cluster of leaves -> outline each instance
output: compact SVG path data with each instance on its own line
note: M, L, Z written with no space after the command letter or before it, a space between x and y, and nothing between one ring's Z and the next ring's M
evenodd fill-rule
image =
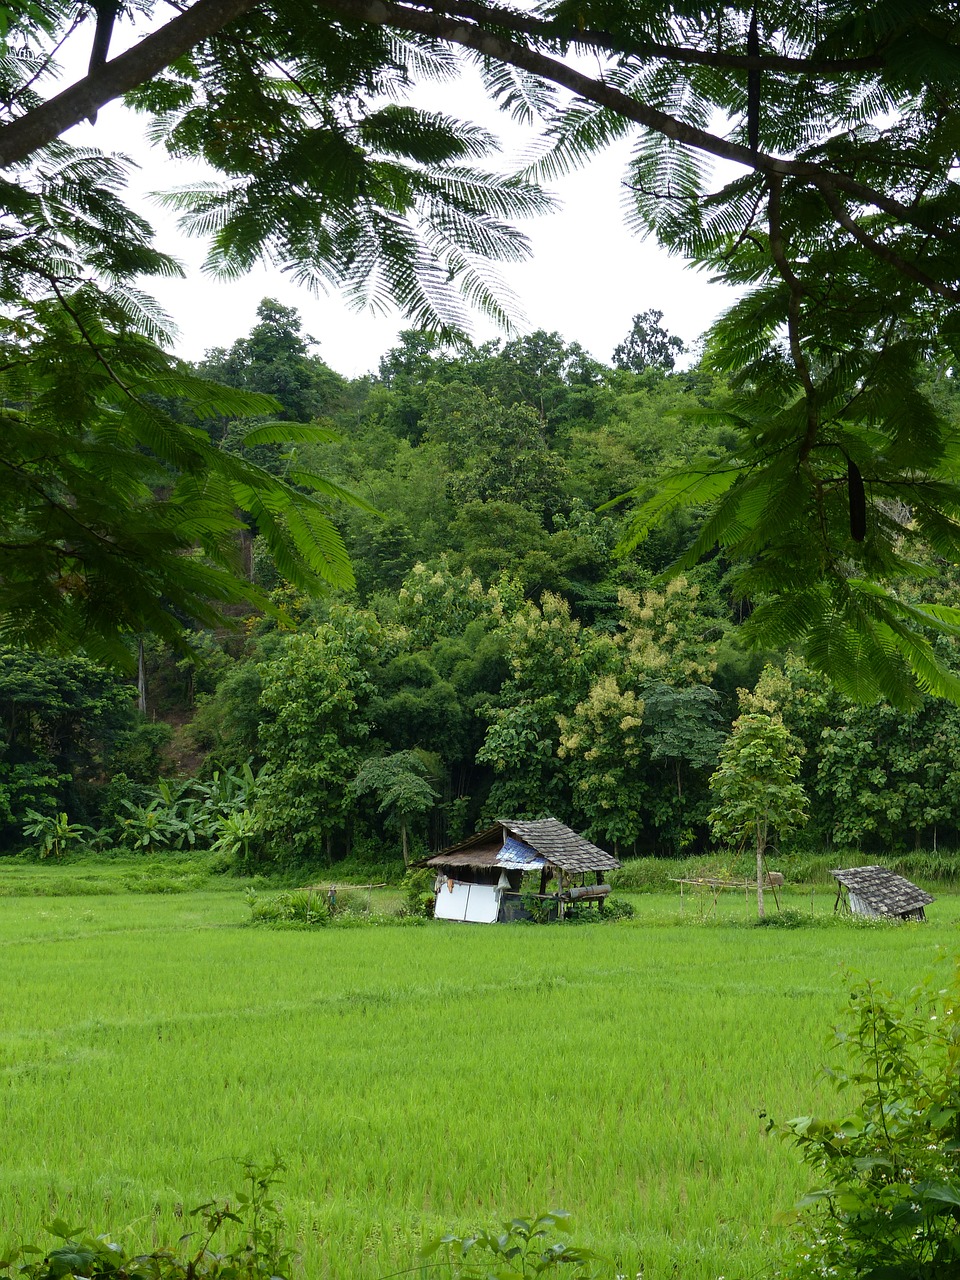
M117 843L132 850L144 852L171 849L208 848L225 855L228 862L239 870L244 869L248 842L258 830L252 814L260 782L247 761L241 767L214 770L210 778L174 781L163 779L138 803L125 798L120 801L127 814L119 819L115 835Z
M566 1211L555 1210L531 1219L516 1218L504 1223L500 1230L488 1230L462 1236L451 1233L444 1235L424 1250L424 1257L430 1258L442 1250L452 1276L459 1280L487 1280L491 1275L504 1280L534 1280L538 1277L560 1273L574 1280L592 1280L609 1268L609 1262L593 1250L573 1244L568 1238L571 1231L570 1215Z
M837 1032L837 1048L846 1062L829 1073L840 1089L857 1095L851 1112L827 1119L805 1116L780 1126L780 1133L794 1143L819 1180L817 1186L802 1199L799 1211L802 1245L796 1262L782 1274L800 1278L881 1276L888 1280L935 1280L953 1274L960 1265L960 1071L960 1020L956 1011L960 988L955 978L948 988L934 991L929 983L897 1001L872 981L852 989L845 1026Z
M60 1242L51 1250L25 1243L0 1260L0 1274L7 1280L59 1280L70 1275L82 1280L131 1280L148 1275L160 1280L286 1280L293 1273L294 1257L285 1240L285 1224L274 1191L285 1165L277 1158L265 1166L243 1163L244 1184L229 1201L207 1203L189 1212L198 1229L183 1236L175 1248L161 1247L148 1254L130 1255L122 1244L105 1235L93 1236L56 1218L46 1229Z
M861 706L844 697L820 674L792 655L781 666L764 670L755 692L768 711L779 717L802 746L798 778L810 801L809 841L879 851L894 851L953 841L958 819L957 771L960 760L960 716L954 705L927 695L915 707L902 711L883 701ZM943 660L955 667L956 656L947 652Z

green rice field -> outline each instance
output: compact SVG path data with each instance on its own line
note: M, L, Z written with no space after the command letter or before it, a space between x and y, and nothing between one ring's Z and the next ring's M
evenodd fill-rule
M648 1280L746 1280L769 1268L783 1248L777 1217L805 1189L805 1175L790 1147L765 1133L764 1113L783 1119L834 1104L819 1070L831 1026L844 1002L848 973L876 976L900 991L934 970L946 973L957 946L960 897L940 897L926 925L784 929L746 927L751 904L731 895L713 916L712 904L657 895L636 897L637 920L598 927L458 926L275 932L245 927L249 911L239 887L148 895L16 896L13 870L4 874L0 902L0 1243L39 1235L39 1225L54 1215L145 1247L181 1236L189 1208L236 1188L238 1158L285 1158L282 1198L307 1276L373 1278L414 1267L420 1243L442 1228L465 1228L557 1207L574 1213L574 1238L609 1254L612 1272ZM826 915L832 903L822 890L813 907ZM796 894L791 905L810 910L809 895Z

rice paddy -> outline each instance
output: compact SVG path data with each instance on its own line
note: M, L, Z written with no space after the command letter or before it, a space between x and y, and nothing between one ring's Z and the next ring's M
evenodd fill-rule
M960 898L941 897L926 926L782 929L733 928L744 901L724 900L715 923L709 906L652 895L637 899L638 921L590 928L456 926L279 932L249 929L242 890L176 894L0 898L0 1248L55 1216L147 1246L182 1235L185 1210L237 1186L236 1159L281 1154L287 1166L282 1198L308 1277L374 1278L414 1266L420 1244L439 1229L468 1227L557 1207L574 1213L574 1237L609 1254L613 1271L650 1280L746 1280L769 1267L782 1247L776 1218L807 1186L791 1148L766 1135L764 1113L783 1119L834 1104L818 1068L847 984L840 970L876 976L901 991L938 966L955 946Z

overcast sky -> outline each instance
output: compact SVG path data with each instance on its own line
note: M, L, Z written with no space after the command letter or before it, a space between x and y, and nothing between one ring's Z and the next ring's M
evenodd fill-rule
M621 200L625 150L621 147L556 185L561 204L559 211L522 224L533 248L527 263L498 268L520 303L519 329L558 331L566 341L577 341L599 360L608 361L638 312L653 308L663 311L666 328L692 343L733 299L733 293L657 247L630 234L623 224ZM67 135L71 141L126 153L139 161L133 202L158 230L158 245L178 258L188 271L186 280L150 280L147 284L179 328L178 352L193 360L213 346L227 346L250 331L260 299L269 296L298 309L324 360L340 373L354 377L373 370L405 324L399 314L386 317L350 310L337 296L315 297L274 269L261 268L239 281L223 282L203 274L204 244L181 235L173 219L148 198L151 192L176 187L205 176L198 166L173 161L162 149L148 147L143 137L144 120L115 103L101 109L96 126L81 125ZM436 103L420 96L418 102L480 122L504 139L505 162L519 158L531 141L485 99L480 88L468 79L453 92L449 84L435 89ZM474 336L477 341L496 336L498 331L478 316Z

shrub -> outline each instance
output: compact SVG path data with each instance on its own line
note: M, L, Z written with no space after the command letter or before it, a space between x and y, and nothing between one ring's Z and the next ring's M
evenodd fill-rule
M419 868L408 871L401 882L403 898L402 911L406 914L412 916L433 917L435 902L434 886L436 873L428 868Z
M753 923L759 927L791 929L801 928L815 921L813 917L794 908L784 908L780 910L769 913L765 916L757 919Z
M609 896L603 904L602 910L598 910L595 904L587 902L575 902L567 906L563 919L566 924L579 924L606 923L633 918L636 913L633 904L625 899Z
M818 1186L799 1205L800 1251L786 1273L797 1280L828 1275L838 1280L881 1276L888 1280L936 1280L960 1274L960 1179L957 1160L960 1147L960 1076L956 1067L960 1029L960 983L955 979L949 990L935 991L927 984L899 1002L870 981L852 989L844 1028L836 1032L836 1047L847 1064L829 1073L841 1088L856 1093L855 1104L843 1117L826 1120L805 1116L778 1127L799 1149L805 1162L817 1173Z
M62 1280L66 1277L88 1280L215 1280L287 1280L293 1269L293 1256L284 1242L284 1226L279 1207L272 1197L272 1189L284 1165L277 1159L265 1167L244 1164L245 1185L229 1203L211 1202L193 1210L190 1215L198 1220L199 1230L182 1236L175 1247L161 1247L146 1255L128 1256L123 1246L104 1235L92 1236L57 1219L47 1229L60 1243L49 1251L27 1243L0 1260L0 1277L25 1280ZM229 1242L223 1239L228 1233L234 1238ZM190 1250L187 1245L198 1240Z
M292 928L312 928L326 926L330 920L330 912L324 895L313 891L299 889L285 891L269 898L261 898L252 890L248 896L251 913L250 924Z
M424 1257L430 1258L443 1248L450 1273L459 1280L532 1280L536 1277L562 1274L566 1280L591 1280L599 1274L612 1271L610 1264L599 1254L556 1237L570 1232L569 1213L554 1210L529 1220L516 1218L504 1223L501 1230L481 1231L465 1236L445 1235L424 1250Z
M604 903L600 918L606 921L614 921L635 918L636 910L633 904L628 900L610 895Z

